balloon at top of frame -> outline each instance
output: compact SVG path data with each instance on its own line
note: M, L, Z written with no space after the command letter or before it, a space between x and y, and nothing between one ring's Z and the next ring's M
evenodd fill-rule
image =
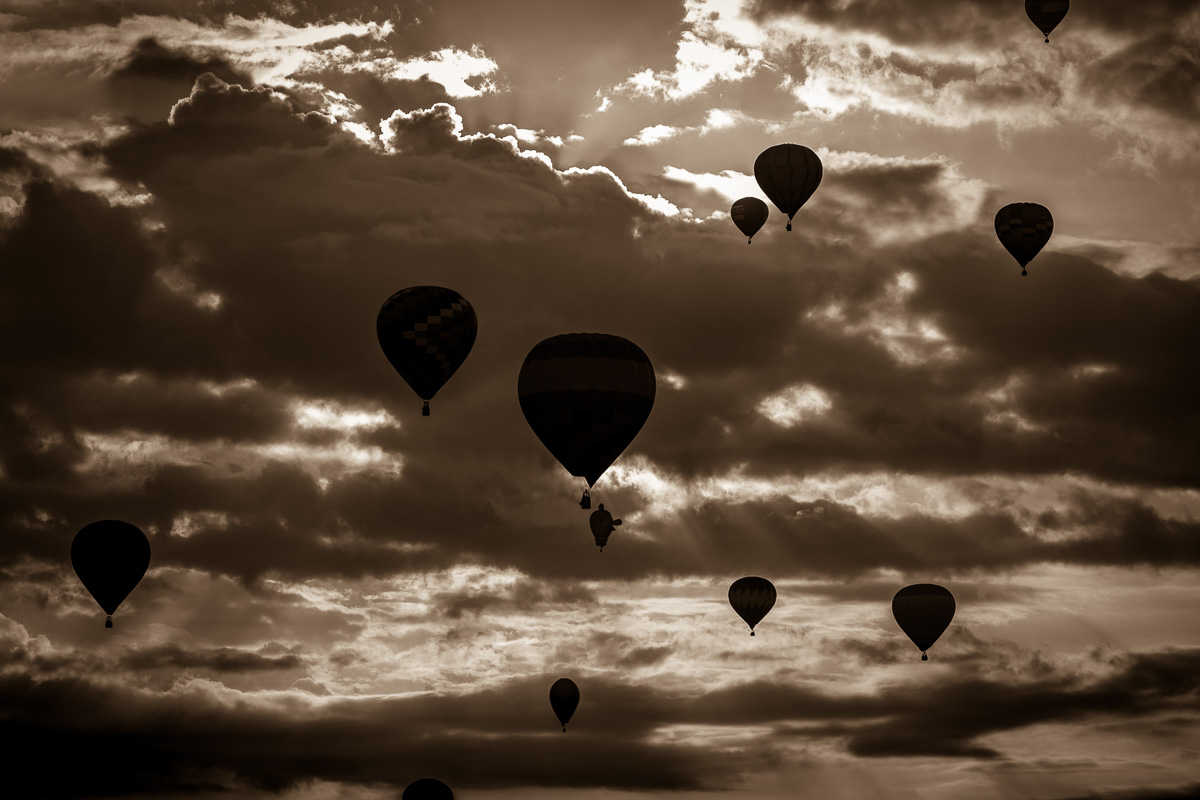
M1065 17L1069 9L1069 0L1026 0L1025 5L1026 14L1033 23L1045 35L1045 42L1049 44L1049 35Z

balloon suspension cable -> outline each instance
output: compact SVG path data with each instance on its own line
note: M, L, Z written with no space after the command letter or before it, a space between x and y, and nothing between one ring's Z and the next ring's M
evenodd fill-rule
M929 659L927 653L923 652L921 660L926 663Z
M430 416L430 412L429 405L428 401L424 401L422 411L422 416Z
M109 629L113 628L113 624L111 615L108 615L105 624L105 628L109 628Z
M586 510L591 508L591 500L589 490L585 488L579 504L581 508Z

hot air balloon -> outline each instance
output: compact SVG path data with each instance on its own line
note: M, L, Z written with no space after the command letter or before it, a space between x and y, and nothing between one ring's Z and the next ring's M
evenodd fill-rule
M107 615L105 628L113 628L112 615L144 576L150 561L151 552L149 543L143 532L134 525L119 520L101 520L86 525L75 535L71 548L71 562L80 580Z
M562 731L566 732L565 726L570 720L580 701L580 695L578 687L572 680L565 678L560 678L552 685L549 695L551 704L555 714L562 725Z
M614 520L611 513L604 508L604 504L600 503L597 510L592 513L589 518L589 524L595 540L596 545L600 548L601 552L606 544L610 534L615 530L615 526L620 526L623 522L619 519Z
M1069 9L1069 0L1026 0L1025 9L1028 17L1045 36L1045 42L1049 43L1049 35L1066 15Z
M740 231L748 237L749 244L754 236L763 226L768 218L769 210L766 204L762 200L752 197L745 197L738 200L732 205L730 213L731 218Z
M1014 203L1005 206L998 211L995 220L995 229L1001 243L1022 267L1022 277L1027 275L1026 266L1042 249L1050 239L1053 231L1053 219L1049 210L1037 203Z
M584 478L588 484L579 505L590 509L590 488L630 444L647 419L653 405L656 388L654 370L647 356L636 344L618 336L593 333L573 333L551 337L537 344L526 357L518 376L518 396L524 416L538 438L571 475Z
M728 594L730 604L736 612L751 628L751 636L755 635L754 628L774 606L777 597L775 588L769 580L759 577L744 577L737 580L730 586Z
M409 784L403 791L401 800L453 800L454 796L452 791L448 785L439 780L431 778L421 778Z
M922 661L928 661L927 651L947 628L954 616L956 605L952 594L943 587L931 584L917 584L902 588L894 597L892 603L893 616L903 631L922 652Z
M429 402L462 364L470 352L477 334L477 320L473 307L454 290L433 286L415 286L396 292L383 303L377 318L377 333L380 344L389 362L424 402L421 414L429 416Z
M754 165L754 174L759 186L780 211L788 216L787 230L792 231L791 219L813 194L821 182L823 171L821 161L814 151L804 146L789 143L769 147L758 156Z

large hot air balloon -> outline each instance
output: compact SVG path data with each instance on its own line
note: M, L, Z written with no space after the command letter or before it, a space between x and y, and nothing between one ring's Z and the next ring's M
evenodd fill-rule
M1066 15L1069 9L1069 0L1026 0L1025 9L1028 17L1045 36L1045 42L1049 44L1049 35Z
M1026 266L1043 248L1049 240L1053 231L1053 219L1049 210L1037 203L1014 203L1005 206L998 211L995 220L995 229L1001 243L1022 267L1022 276L1027 275Z
M526 357L518 377L519 404L530 426L549 451L573 476L585 478L589 489L630 444L649 416L656 392L654 369L646 355L636 344L618 336L593 333L573 333L551 337L537 344ZM585 489L580 507L590 508L590 493Z
M610 534L615 530L615 526L620 526L623 522L619 519L614 520L612 514L604 508L604 504L600 503L597 510L592 513L589 518L589 523L596 544L602 553L604 547L607 543Z
M448 785L439 780L431 778L421 778L409 784L403 791L401 800L453 800L454 796L452 791Z
M769 147L758 156L754 165L754 174L759 186L780 211L788 216L787 230L792 231L791 220L817 189L822 179L823 169L820 159L815 152L805 146L789 143Z
M777 597L775 588L769 580L759 577L744 577L737 580L730 586L728 594L730 604L736 612L751 628L751 636L755 635L754 628L774 606Z
M101 520L86 525L75 535L71 547L71 562L80 580L107 615L105 628L113 628L112 615L144 576L150 561L151 552L149 543L143 532L134 525L119 520Z
M550 701L555 714L562 725L562 731L566 732L566 726L578 706L580 699L580 694L577 686L572 680L565 678L560 678L552 686L549 693Z
M429 416L429 401L450 378L465 360L471 350L477 334L477 319L471 304L454 290L433 286L415 286L396 292L383 303L377 318L377 333L380 344L390 363L424 402L421 414Z
M952 594L943 587L931 584L917 584L902 588L894 597L892 603L893 615L903 631L922 652L922 661L928 661L927 651L947 628L954 616L956 605Z
M769 210L766 204L762 200L752 197L745 197L738 200L732 205L730 213L731 218L740 231L748 237L749 244L754 236L763 226L768 218Z

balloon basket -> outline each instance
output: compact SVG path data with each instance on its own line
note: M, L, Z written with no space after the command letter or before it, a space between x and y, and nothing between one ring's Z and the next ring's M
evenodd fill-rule
M579 504L582 509L587 510L591 508L591 502L589 493L586 489L583 494Z
M109 629L113 628L113 624L112 619L110 614L106 619L105 624L105 628Z
M929 660L927 654L928 653L922 653L921 661L923 662L927 662Z
M422 411L422 416L430 416L430 410L428 401L424 401Z

